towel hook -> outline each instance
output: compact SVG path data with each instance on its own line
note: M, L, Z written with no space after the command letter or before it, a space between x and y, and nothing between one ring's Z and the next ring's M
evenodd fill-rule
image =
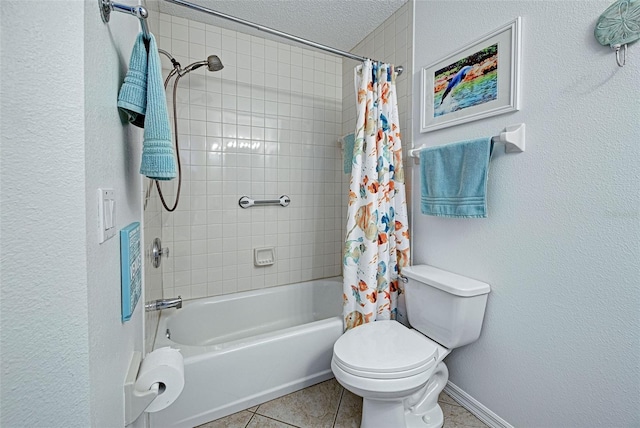
M611 48L615 50L616 58L617 65L620 67L624 67L626 63L627 49L627 44L625 43L624 45L616 44L617 45L612 45ZM621 47L624 47L624 52L622 62L620 59L620 53Z
M604 11L599 18L594 30L594 35L600 44L604 45L608 45L615 51L617 66L622 67L626 64L627 50L627 45L634 42L640 38L640 1L632 0L617 0ZM624 46L624 51L621 56L620 51Z

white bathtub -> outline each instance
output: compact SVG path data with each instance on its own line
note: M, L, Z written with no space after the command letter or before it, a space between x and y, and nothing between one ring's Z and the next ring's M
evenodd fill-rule
M342 333L342 277L336 277L302 283L185 302L182 309L163 310L159 324L154 348L169 346L180 349L185 361L185 387L179 398L164 410L150 414L151 427L192 427L231 414L333 377L330 366L333 344Z

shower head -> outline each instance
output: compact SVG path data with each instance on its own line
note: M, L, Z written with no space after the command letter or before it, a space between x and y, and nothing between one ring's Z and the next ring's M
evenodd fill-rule
M213 72L222 70L224 67L220 59L217 55L210 55L206 60L194 62L195 63L190 64L183 69L178 61L170 54L166 51L158 48L158 52L163 54L167 56L171 61L174 69L171 73L171 75L175 73L179 74L181 76L194 70L201 67L206 65L209 71Z
M206 65L209 71L215 72L220 70L224 67L221 61L218 56L214 55L210 55L207 60L195 62L185 67L184 72L187 73Z
M209 55L207 59L207 64L208 70L213 72L222 70L224 67L220 59L217 55Z

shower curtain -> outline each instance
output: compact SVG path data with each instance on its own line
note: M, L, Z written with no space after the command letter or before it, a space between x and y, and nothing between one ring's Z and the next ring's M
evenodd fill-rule
M400 132L399 126L395 80L397 74L392 65L373 62L369 60L355 68L355 81L357 94L357 112L352 172L350 184L346 236L343 261L344 289L343 298L344 302L343 313L345 330L376 320L395 319L399 289L398 277L401 268L409 264L409 235Z

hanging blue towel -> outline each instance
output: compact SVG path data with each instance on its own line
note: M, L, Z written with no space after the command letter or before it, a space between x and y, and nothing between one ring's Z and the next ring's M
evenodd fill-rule
M350 174L352 170L353 159L353 155L355 139L355 135L352 133L347 135L342 138L343 144L343 150L344 172L346 174Z
M149 32L149 41L146 108L144 124L144 134L143 149L140 173L152 179L159 180L170 180L176 177L176 165L172 143L168 112L163 83L160 60L154 35Z
M148 47L148 54L145 45L145 41L142 33L139 33L130 58L130 68L120 91L118 102L119 109L127 114L129 121L138 126L141 121L144 125L144 139L140 173L152 179L159 180L170 180L176 177L176 165L171 137L170 127L160 62L156 42L153 34L149 34Z
M117 105L120 111L124 113L130 123L144 129L144 123L147 100L147 54L142 33L141 32L138 36L133 48L129 64L129 69L126 74L124 82L121 87L119 92Z
M487 218L486 202L488 173L490 156L492 147L491 138L488 137L446 145L427 148L420 151L421 189L421 213L428 215L459 218Z

